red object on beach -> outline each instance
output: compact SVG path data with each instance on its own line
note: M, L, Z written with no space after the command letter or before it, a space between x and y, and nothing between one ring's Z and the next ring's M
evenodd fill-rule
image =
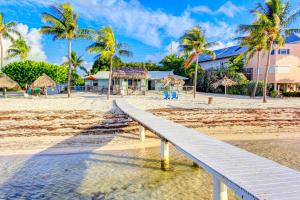
M88 80L92 80L93 81L97 79L94 77L95 76L90 75L85 79Z

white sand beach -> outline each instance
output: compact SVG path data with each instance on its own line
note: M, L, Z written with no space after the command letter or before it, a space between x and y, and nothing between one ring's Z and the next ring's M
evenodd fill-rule
M294 168L300 169L300 149L289 144L300 144L300 125L299 121L300 99L270 99L268 103L263 104L260 99L252 99L247 97L214 95L213 105L207 105L207 100L210 94L198 94L196 99L193 99L191 94L180 94L179 100L162 100L161 93L149 93L145 96L113 96L111 100L106 100L106 96L101 96L91 93L74 93L69 100L64 94L46 97L36 97L31 99L21 98L14 98L0 99L0 155L33 154L40 153L44 154L67 153L127 149L159 146L159 139L147 130L147 140L143 143L139 141L138 129L137 124L119 113L115 113L115 109L113 105L113 100L119 98L126 98L129 103L142 109L148 110L159 116L164 117L189 127L197 129L201 132L249 150ZM266 144L270 148L266 152ZM285 162L288 155L289 162ZM276 149L273 153L272 148Z

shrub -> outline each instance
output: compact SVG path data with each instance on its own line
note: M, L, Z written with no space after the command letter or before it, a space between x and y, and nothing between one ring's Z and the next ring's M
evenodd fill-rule
M67 67L58 65L51 64L44 62L29 61L26 61L22 62L14 62L7 65L3 68L2 67L2 72L6 74L11 78L17 82L23 88L26 84L30 84L34 81L40 76L44 73L48 75L50 77L57 83L63 83L67 82L67 75L68 71Z
M270 93L270 97L277 97L278 95L278 91L274 90L273 89Z
M283 92L282 95L286 97L300 97L300 92Z

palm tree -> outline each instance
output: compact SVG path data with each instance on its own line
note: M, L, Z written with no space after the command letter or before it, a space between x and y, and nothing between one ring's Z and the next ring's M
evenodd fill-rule
M11 45L7 51L8 55L7 55L6 59L14 58L15 57L20 56L20 57L22 61L26 60L31 49L31 48L26 42L23 38L19 38Z
M242 25L238 28L243 32L248 33L253 33L263 31L265 35L266 39L266 44L268 51L267 65L264 76L264 81L263 102L266 103L267 90L268 78L269 70L271 62L271 56L272 50L285 44L285 36L292 33L300 32L300 29L294 29L288 28L296 19L300 13L299 9L295 10L291 10L291 5L288 0L285 4L280 0L266 0L264 4L258 2L257 8L251 11L256 15L256 19L254 23L250 25Z
M267 50L268 50L267 45L267 38L263 30L261 31L256 31L251 33L245 37L237 38L242 41L240 42L240 46L247 46L247 51L246 51L240 55L235 59L237 61L241 60L246 57L246 64L248 64L252 58L256 55L257 57L256 76L256 80L251 96L254 97L256 96L256 93L259 81L259 70L261 55L262 51Z
M101 57L105 58L110 60L110 68L109 73L108 88L107 99L111 98L110 97L110 91L112 75L113 63L113 58L118 55L121 56L132 56L132 52L129 51L127 45L120 43L117 42L113 31L111 27L103 27L98 31L94 31L92 35L92 40L93 38L94 43L87 47L87 51L91 53L98 53L98 54L95 59L99 59Z
M0 15L0 40L1 58L1 66L0 70L3 66L4 53L3 46L3 39L9 39L12 43L14 40L13 34L17 34L15 35L20 36L20 33L15 29L16 27L16 23L14 22L9 22L5 23L4 18L4 16L1 12Z
M184 64L184 67L188 68L196 59L196 65L194 75L194 88L193 95L195 99L196 97L197 77L199 62L199 56L202 55L206 55L211 56L214 60L216 56L214 52L215 51L208 50L212 47L216 45L216 43L207 43L205 35L202 30L200 26L196 26L187 31L181 38L181 45L180 43L181 54L188 56L188 58Z
M51 6L51 11L52 9L53 14L47 13L43 13L42 16L43 21L47 23L47 25L43 26L40 31L42 34L46 34L53 35L53 40L66 39L68 40L68 66L69 64L68 71L68 97L72 96L71 95L71 79L72 59L71 55L72 49L72 40L75 38L79 38L88 39L90 30L86 29L78 29L78 22L79 14L75 13L74 8L68 3L62 3L64 4Z
M71 62L74 69L75 71L78 68L85 72L87 74L89 73L87 69L84 66L84 61L83 56L80 56L78 57L76 52L72 51L71 54ZM67 65L68 64L68 60L67 62L63 63L63 65Z

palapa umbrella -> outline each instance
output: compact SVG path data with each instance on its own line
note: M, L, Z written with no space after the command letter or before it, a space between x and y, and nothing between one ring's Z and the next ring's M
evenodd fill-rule
M173 75L169 75L165 77L160 81L164 84L164 88L165 87L169 85L180 86L184 85L185 82L183 80L179 79Z
M18 83L13 80L5 74L3 74L0 78L0 88L1 88L5 89L3 91L4 96L6 97L6 89L9 88L17 88L19 87Z
M213 87L216 88L222 85L223 86L225 87L225 95L227 95L227 87L229 86L236 85L237 83L226 76L223 76L225 77L219 80L214 83L213 82Z
M47 87L55 87L56 85L55 81L50 78L50 77L45 74L43 74L43 75L39 77L34 81L33 86L36 87L45 88L45 91L47 97Z

